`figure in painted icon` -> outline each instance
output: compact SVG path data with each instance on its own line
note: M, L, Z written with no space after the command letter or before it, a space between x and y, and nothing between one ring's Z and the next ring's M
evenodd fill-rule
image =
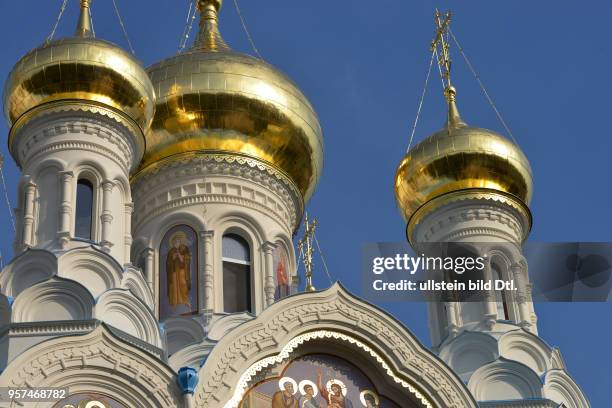
M318 391L317 387L312 381L308 380L302 380L299 385L299 389L302 396L300 399L299 408L322 408L316 398Z
M166 262L168 297L169 304L173 307L180 305L185 305L191 309L190 295L191 285L191 255L189 247L187 245L187 236L183 231L179 231L170 236L169 247Z
M370 390L365 390L360 393L360 400L363 406L367 408L379 408L380 406L380 400L378 396L374 391Z
M272 408L298 408L298 401L294 395L297 391L297 385L296 381L289 377L283 377L279 382L279 386L280 390L274 393L272 400Z
M321 393L321 395L327 403L328 408L353 408L351 401L346 398L347 389L342 381L335 379L330 379L323 387L323 377L322 373L319 369L317 372L317 383Z

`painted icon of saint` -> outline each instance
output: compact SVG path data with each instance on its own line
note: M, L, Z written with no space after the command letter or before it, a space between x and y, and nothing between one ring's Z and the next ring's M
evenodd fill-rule
M289 377L283 377L279 382L279 386L280 390L274 393L272 400L272 408L298 408L298 401L294 394L297 392L297 386L296 381Z
M322 373L319 369L317 372L317 384L322 396L327 402L329 408L353 408L352 402L346 397L347 391L346 387L342 381L335 379L330 379L324 387L323 382Z
M275 269L276 279L275 300L279 300L284 297L288 296L290 291L289 283L289 279L287 271L287 258L284 249L280 246L276 251L275 255L276 261L276 267Z
M187 245L187 235L182 231L178 231L171 236L169 242L169 248L166 260L166 264L168 299L170 306L185 305L191 309L190 295L191 285L191 255L189 247Z
M380 406L380 399L379 397L374 391L370 390L365 390L360 393L360 400L363 407L368 408L379 408Z
M300 399L299 408L322 408L317 399L318 389L316 385L312 381L308 380L302 380L299 384L299 389L302 396Z

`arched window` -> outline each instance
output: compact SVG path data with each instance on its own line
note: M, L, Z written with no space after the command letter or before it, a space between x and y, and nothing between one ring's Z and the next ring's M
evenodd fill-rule
M509 320L508 303L507 305L506 295L504 290L495 290L497 309L497 318L501 320ZM501 274L499 269L497 265L491 265L492 278L494 287L496 280L501 280Z
M94 190L91 182L85 179L79 179L77 183L76 205L75 218L75 237L89 240L93 239L92 229Z
M247 311L252 312L251 297L251 265L250 248L245 239L238 235L229 233L223 236L222 241L223 273L223 289L224 311L230 313Z
M168 230L161 241L159 249L159 276L160 288L159 292L160 300L160 321L170 316L190 314L197 312L198 308L198 276L197 272L198 260L198 244L196 232L188 225L177 225Z

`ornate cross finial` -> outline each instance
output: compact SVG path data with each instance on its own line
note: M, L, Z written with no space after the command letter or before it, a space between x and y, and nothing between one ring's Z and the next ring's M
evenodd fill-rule
M444 15L436 8L434 19L436 26L436 35L431 44L431 51L434 52L438 51L438 62L444 86L444 94L448 104L448 114L447 127L450 131L455 128L465 126L465 122L461 119L456 103L456 90L451 81L451 74L452 62L449 49L449 33L452 16L451 12L447 11Z
M91 18L90 9L92 0L80 0L80 16L78 22L76 31L75 36L79 37L88 38L93 37L93 31L91 25Z
M306 292L312 292L316 290L312 283L313 259L313 255L314 249L312 244L313 238L317 224L317 220L315 219L311 222L309 221L308 214L306 212L305 219L304 237L298 241L298 247L302 256L305 269L306 284L305 289Z
M436 26L436 35L431 44L431 51L433 52L439 48L440 50L438 56L438 63L442 71L443 81L445 81L446 89L451 88L451 69L452 63L449 52L448 31L452 16L451 12L447 11L443 17L438 9L436 9L434 19Z

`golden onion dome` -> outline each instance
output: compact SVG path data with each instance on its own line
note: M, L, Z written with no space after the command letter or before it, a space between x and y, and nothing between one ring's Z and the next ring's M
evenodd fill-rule
M141 165L141 175L161 163L190 154L221 154L238 155L263 162L284 173L296 185L305 201L311 196L321 174L323 163L322 133L317 116L312 106L297 86L280 71L260 59L232 51L222 39L217 26L218 11L221 6L221 0L199 0L200 30L192 48L151 66L148 70L157 94L157 108L151 128L147 134L147 149Z
M135 58L114 44L93 37L89 19L89 10L90 0L81 0L81 13L75 36L68 38L48 42L26 54L14 67L7 80L4 91L4 108L9 125L24 124L38 108L45 108L60 103L68 105L95 105L110 109L119 114L128 116L143 132L149 127L153 117L154 107L154 91L150 80L144 69ZM142 135L137 143L143 144Z
M461 120L455 102L455 91L452 87L447 90L447 97L449 105L449 117L446 127L423 140L408 152L401 162L396 172L394 188L397 202L408 225L408 238L412 241L412 230L428 212L447 202L460 197L480 197L506 201L511 204L519 206L528 213L527 205L530 201L533 189L531 167L525 155L517 145L500 135L490 130L468 126Z

